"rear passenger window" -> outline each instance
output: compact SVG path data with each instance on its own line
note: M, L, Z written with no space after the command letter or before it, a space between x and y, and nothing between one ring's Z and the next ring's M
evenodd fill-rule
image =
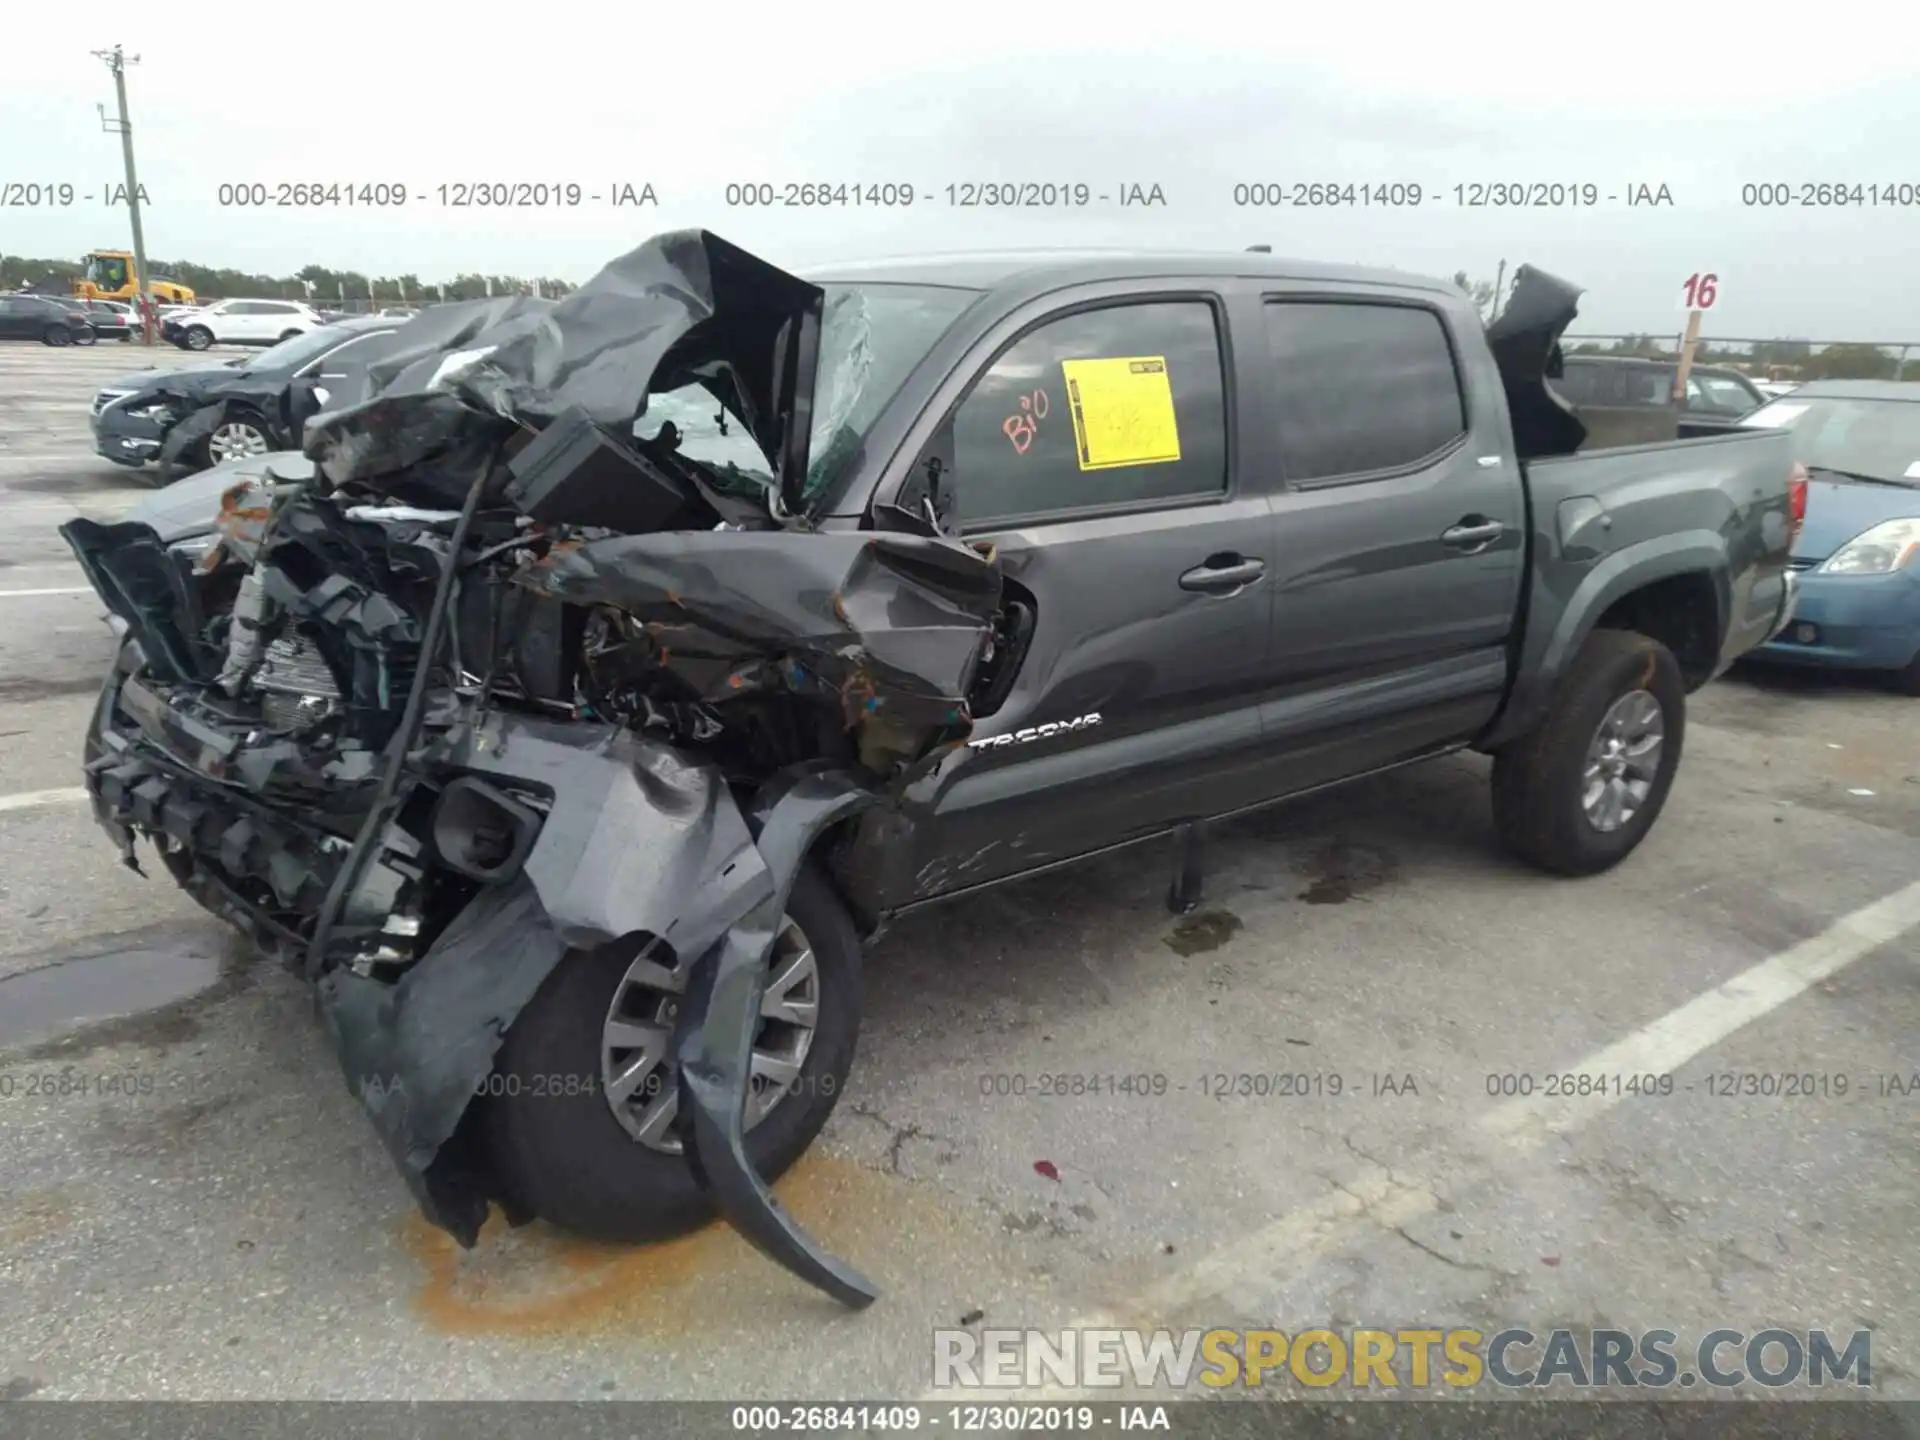
M1465 406L1451 347L1439 315L1424 308L1375 302L1269 302L1264 308L1276 374L1274 395L1286 478L1295 482L1403 468L1434 455L1466 433Z
M953 416L955 521L968 527L1112 506L1221 495L1226 489L1226 446L1221 352L1213 307L1201 300L1122 305L1075 313L1046 323L1017 341L983 373Z

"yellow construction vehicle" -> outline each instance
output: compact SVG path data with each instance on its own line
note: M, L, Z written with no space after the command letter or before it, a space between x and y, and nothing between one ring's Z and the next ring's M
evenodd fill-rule
M73 282L73 293L77 298L131 301L135 298L134 258L129 251L99 250L83 256L84 275ZM189 304L195 300L194 290L173 280L147 276L147 290L158 299L166 303Z

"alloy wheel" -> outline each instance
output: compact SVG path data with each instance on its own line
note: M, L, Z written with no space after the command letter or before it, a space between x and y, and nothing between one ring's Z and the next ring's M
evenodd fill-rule
M677 1127L679 1094L676 1063L671 1057L680 999L685 994L688 961L670 967L657 960L650 945L634 960L616 988L602 1031L602 1093L616 1118L634 1139L656 1151L677 1155L683 1150ZM748 1130L761 1122L795 1086L811 1049L820 1013L820 974L811 943L796 922L786 917L769 954L767 982L752 1052L750 1090L744 1119Z
M219 426L208 439L208 449L211 459L216 463L232 459L264 455L269 451L267 436L257 427L248 423L231 422Z
M1646 803L1659 771L1665 736L1663 715L1658 701L1649 691L1637 689L1617 699L1604 715L1588 746L1583 774L1582 807L1590 824L1608 834L1629 823Z

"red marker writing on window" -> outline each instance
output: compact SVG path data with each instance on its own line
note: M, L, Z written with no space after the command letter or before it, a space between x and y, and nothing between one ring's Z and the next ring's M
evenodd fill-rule
M1037 422L1047 416L1049 405L1044 389L1019 397L1019 410L1004 421L1002 428L1018 454L1027 452L1037 432Z

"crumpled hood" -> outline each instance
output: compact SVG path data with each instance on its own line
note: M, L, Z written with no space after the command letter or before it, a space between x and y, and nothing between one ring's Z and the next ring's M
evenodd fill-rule
M400 349L369 369L370 399L357 406L317 416L307 427L304 449L333 485L389 474L445 455L470 441L489 445L514 428L539 431L565 411L579 411L596 424L623 429L637 417L649 389L669 390L697 380L735 409L769 457L787 452L787 470L804 469L810 382L823 291L702 229L662 233L609 264L578 290L560 301L508 296L437 306L399 329Z
M1903 488L1815 478L1809 482L1806 514L1803 527L1793 549L1793 558L1818 562L1824 560L1855 537L1883 521L1920 516L1920 488Z
M180 395L198 395L219 382L231 379L242 372L237 367L217 366L177 370L153 369L117 378L104 384L101 389L143 393L150 390L161 390Z

